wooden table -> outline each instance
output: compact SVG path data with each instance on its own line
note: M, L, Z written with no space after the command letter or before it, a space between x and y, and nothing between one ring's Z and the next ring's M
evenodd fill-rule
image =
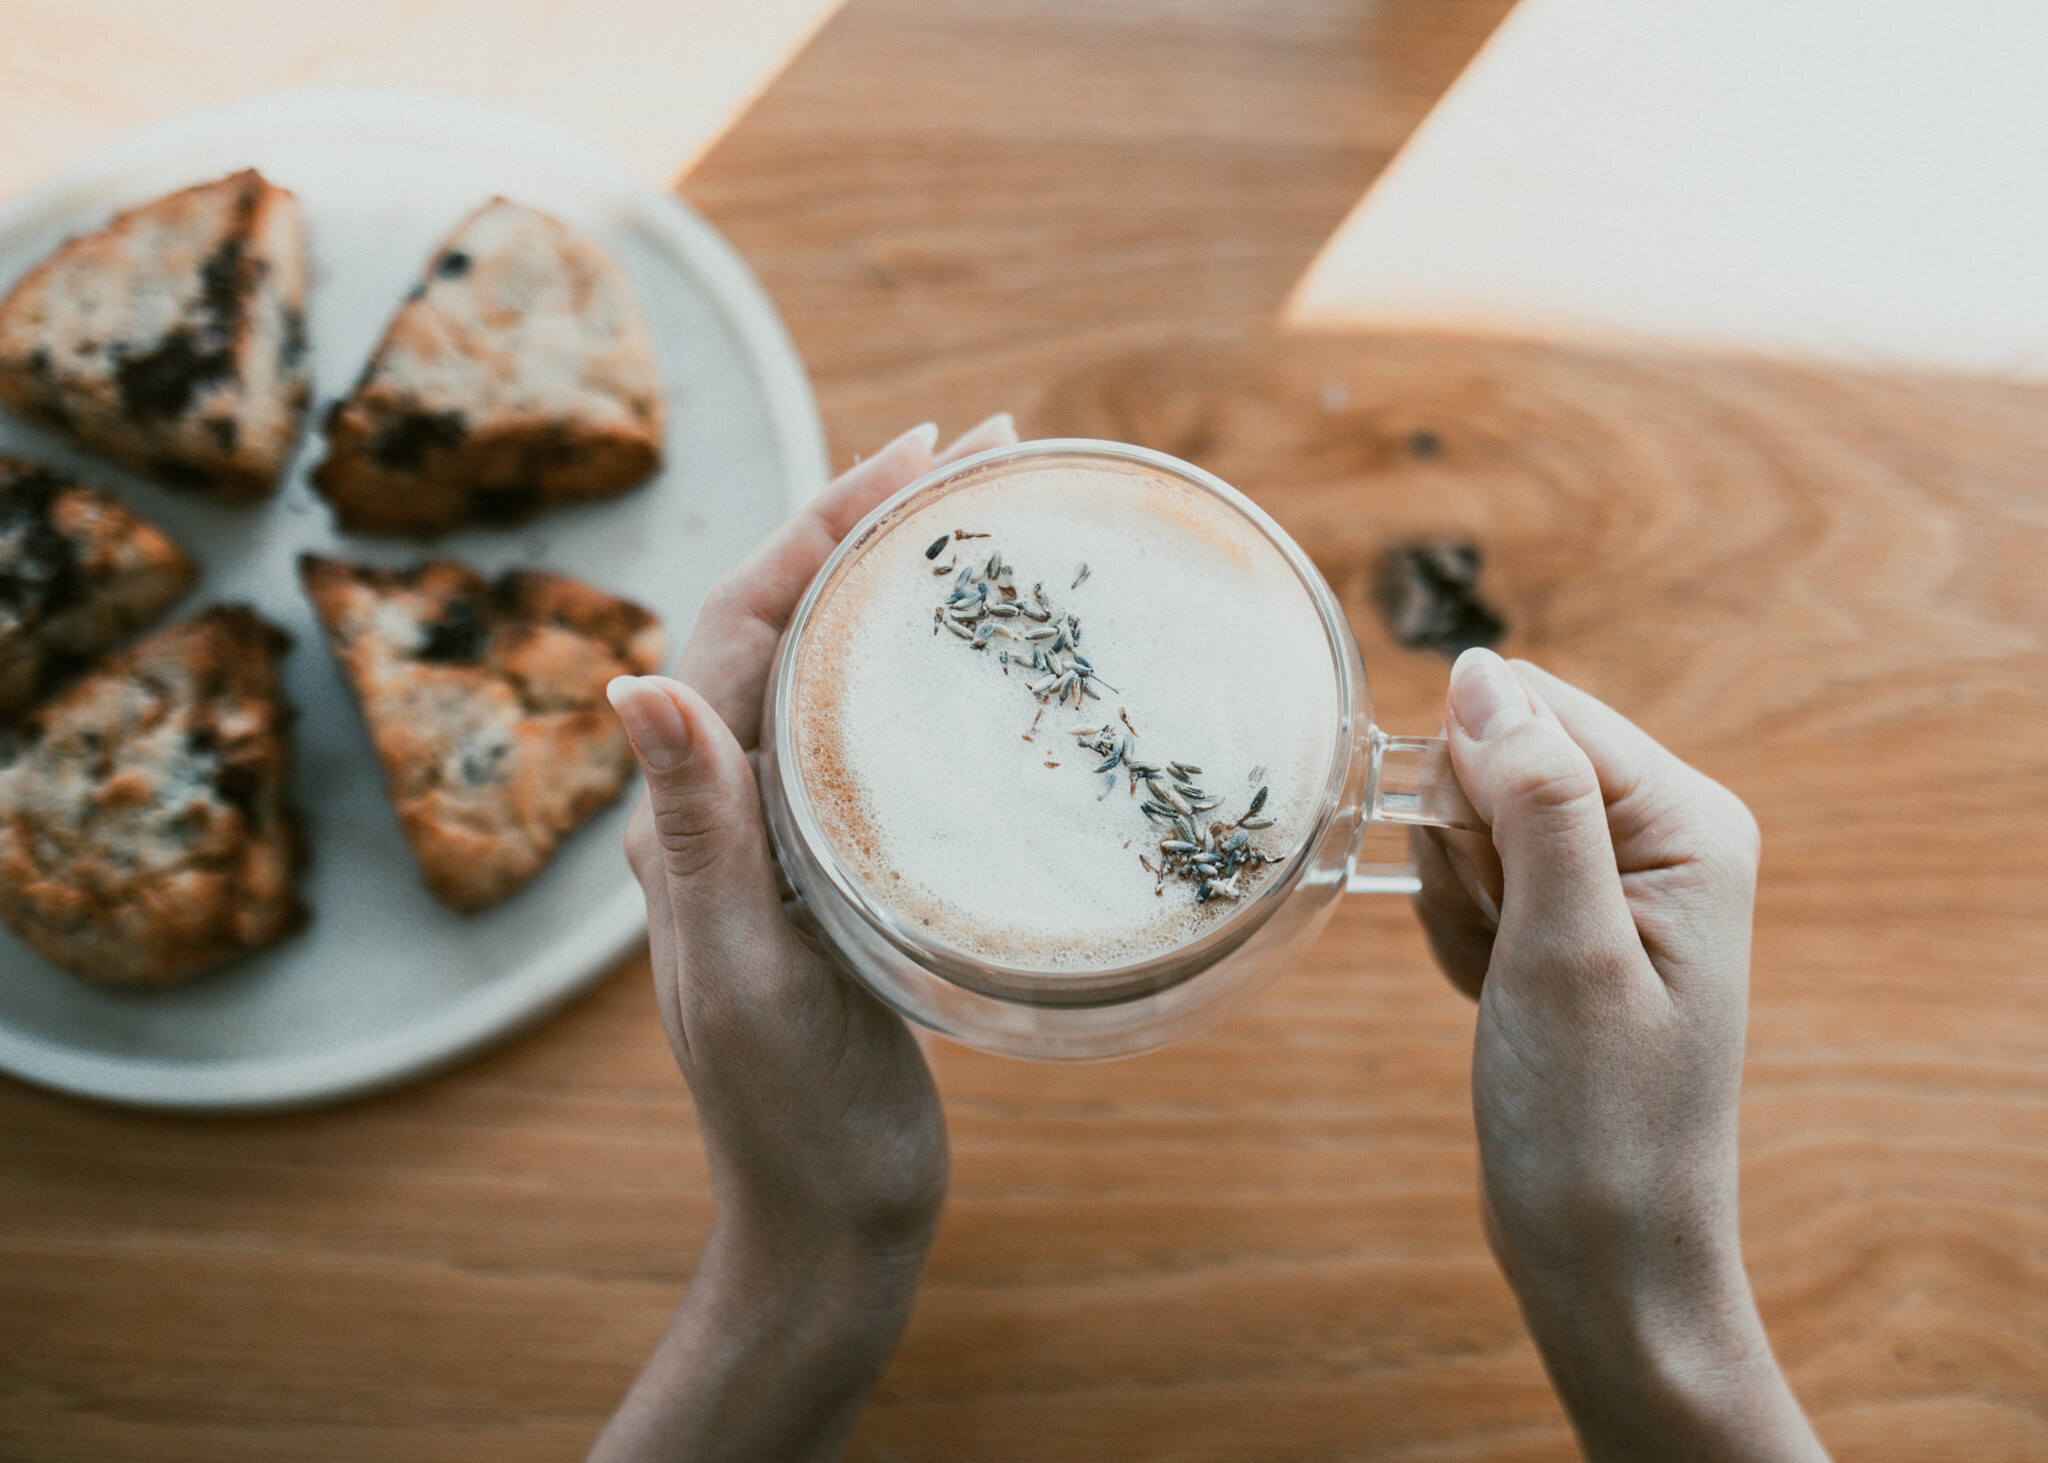
M1745 1238L1767 1321L1797 1387L1840 1457L1996 1460L2048 1457L2048 393L1982 382L1866 378L1748 361L1616 356L1504 341L1281 337L1273 317L1317 247L1505 7L1501 0L1286 5L1199 0L853 0L686 183L775 295L815 376L839 462L929 415L951 428L1009 406L1026 432L1118 436L1192 457L1247 489L1309 546L1353 613L1388 726L1433 727L1445 667L1388 643L1366 593L1378 547L1411 533L1467 533L1488 550L1484 586L1512 624L1509 644L1609 699L1751 800L1766 835L1744 1123ZM1466 1074L1471 1012L1436 976L1403 904L1351 900L1304 965L1215 1032L1166 1053L1115 1065L1054 1069L943 1050L956 1180L915 1323L851 1451L858 1460L1559 1459L1574 1445L1478 1232ZM685 1281L712 1211L686 1096L663 1047L642 959L549 1026L446 1078L332 1113L208 1122L103 1110L0 1082L0 1458L496 1459L579 1456L652 1344Z

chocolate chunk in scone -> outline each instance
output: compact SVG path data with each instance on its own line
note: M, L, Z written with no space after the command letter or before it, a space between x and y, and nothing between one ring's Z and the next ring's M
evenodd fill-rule
M22 712L56 673L106 649L156 619L192 586L196 568L174 541L100 491L60 473L14 459L0 458L0 720Z
M550 860L563 838L617 798L634 768L633 754L603 691L612 676L654 671L662 654L662 627L648 611L568 577L516 570L492 583L459 563L438 560L409 571L384 570L308 556L301 559L301 577L363 710L404 835L434 896L458 910L477 910L520 890Z
M67 433L82 445L173 487L202 489L234 503L260 499L274 490L296 442L310 394L304 359L307 274L302 216L296 198L249 170L125 211L99 232L71 240L14 286L0 306L0 399L30 418Z
M286 798L290 709L281 698L280 666L289 638L245 607L216 607L171 626L106 662L34 712L25 723L26 740L0 775L0 920L52 963L95 981L155 985L176 982L236 956L268 946L303 925L307 915L292 886L303 857L299 830Z
M466 521L512 523L557 503L613 496L645 480L659 466L664 413L651 336L621 269L592 239L551 216L499 198L472 216L446 240L393 320L352 394L332 408L326 422L328 455L312 476L346 530L427 536Z

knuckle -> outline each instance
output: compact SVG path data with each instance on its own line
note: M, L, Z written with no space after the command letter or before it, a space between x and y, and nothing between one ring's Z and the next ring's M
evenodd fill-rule
M733 634L746 617L744 590L734 575L729 574L711 586L699 607L697 619L690 638L690 646L700 652L713 651Z
M651 825L654 846L658 849L662 866L672 877L689 878L701 874L718 859L723 841L723 823L714 809L696 802L682 802L654 810Z
M1743 800L1722 784L1701 776L1706 788L1703 811L1705 853L1709 861L1740 879L1753 879L1759 865L1761 852L1761 833L1755 817Z
M757 600L760 583L759 575L747 573L744 564L741 569L728 574L714 584L700 606L698 623L732 629L758 617Z
M716 581L706 594L699 612L699 618L715 620L728 616L734 607L739 592L734 576L729 574Z
M1761 832L1754 814L1742 800L1731 792L1726 794L1728 837L1734 851L1748 867L1753 868L1758 864L1761 854Z
M1577 749L1545 745L1538 754L1514 759L1504 770L1501 792L1511 803L1540 814L1562 814L1580 811L1588 805L1600 806L1600 788L1591 763Z

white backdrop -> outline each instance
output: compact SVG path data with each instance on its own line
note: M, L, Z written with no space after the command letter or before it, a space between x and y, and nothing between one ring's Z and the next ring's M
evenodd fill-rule
M1327 247L1290 302L1287 319L1298 327L1443 325L1539 334L1645 335L1874 364L1909 364L2006 375L2048 377L2048 6L2037 0L1718 0L1706 5L1630 0L1522 0Z

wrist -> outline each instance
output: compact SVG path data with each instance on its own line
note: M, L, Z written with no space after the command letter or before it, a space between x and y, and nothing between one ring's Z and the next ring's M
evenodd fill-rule
M913 1303L930 1239L929 1232L880 1238L862 1235L839 1226L751 1222L720 1211L690 1287L724 1308L744 1311L762 1326L797 1324L822 1340L836 1336L858 1337L883 1327L899 1331Z
M840 1233L763 1232L756 1227L719 1220L714 1227L686 1297L685 1310L696 1313L696 1325L724 1336L729 1355L743 1357L760 1380L779 1375L788 1396L803 1396L826 1412L841 1404L856 1413L887 1366L913 1309L925 1248L878 1250Z
M1825 1458L1772 1352L1738 1257L1710 1278L1695 1277L1692 1288L1589 1282L1568 1299L1521 1294L1524 1316L1588 1459L1632 1459L1655 1456L1713 1459L1821 1459Z
M803 1463L839 1458L862 1408L893 1354L914 1302L924 1246L879 1253L867 1245L818 1237L796 1244L786 1227L766 1234L720 1216L670 1330L591 1455L595 1461L684 1458L703 1463L771 1458Z

